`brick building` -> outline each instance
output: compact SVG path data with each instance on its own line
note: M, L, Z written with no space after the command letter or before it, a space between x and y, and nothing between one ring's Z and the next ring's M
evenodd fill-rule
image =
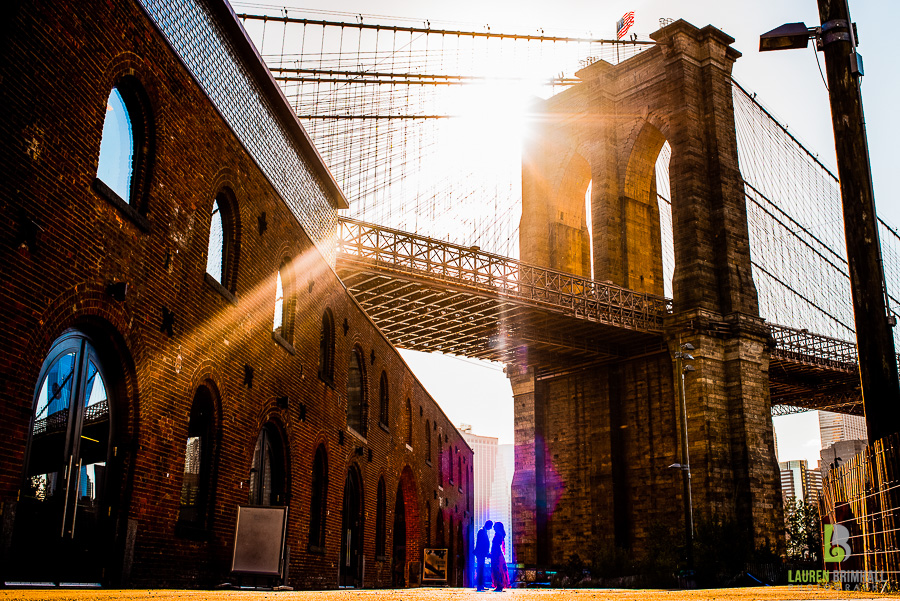
M15 1L7 13L0 38L0 167L0 262L3 272L0 366L0 576L7 581L97 582L146 586L203 586L229 579L238 505L287 505L288 584L303 587L402 585L416 578L423 546L448 547L451 582L462 583L471 534L472 450L336 276L332 263L336 214L347 202L227 4L220 0L87 0L62 7Z

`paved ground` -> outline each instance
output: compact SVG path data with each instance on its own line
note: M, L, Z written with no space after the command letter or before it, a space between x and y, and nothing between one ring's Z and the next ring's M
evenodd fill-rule
M551 601L667 601L773 601L863 599L871 598L900 600L900 596L842 592L815 588L791 587L762 587L758 588L721 589L686 591L636 590L552 590L514 589L499 593L479 593L466 589L424 589L309 592L305 591L283 592L144 590L0 590L0 600L101 601L127 600L132 601L370 601L387 601L397 599L416 601L476 601L480 600Z

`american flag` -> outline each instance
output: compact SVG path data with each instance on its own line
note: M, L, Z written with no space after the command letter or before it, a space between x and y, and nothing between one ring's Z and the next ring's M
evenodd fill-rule
M634 24L634 11L630 11L625 13L622 18L618 21L616 25L617 29L617 39L620 39L625 36L630 27Z

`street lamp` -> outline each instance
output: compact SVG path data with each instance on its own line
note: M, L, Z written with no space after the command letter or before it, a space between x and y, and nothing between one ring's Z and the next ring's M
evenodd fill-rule
M802 23L786 24L760 36L760 51L807 47L809 38L817 39L817 48L824 52L842 202L848 264L855 320L861 389L867 423L868 439L873 442L898 431L900 427L900 381L892 331L897 319L890 311L885 283L859 80L863 73L862 58L856 51L856 29L850 18L847 0L818 0L821 27L808 28Z
M696 371L693 365L683 363L687 361L693 361L694 357L687 351L694 351L695 347L690 343L681 344L680 337L678 350L674 353L677 375L676 382L680 406L682 427L681 432L681 463L674 463L668 467L682 470L685 523L685 541L688 569L693 570L693 518L691 488L691 475L689 457L689 448L684 373Z
M818 28L808 28L803 22L785 24L760 36L760 51L780 50L789 49L804 49L808 47L808 41L816 36L818 32Z

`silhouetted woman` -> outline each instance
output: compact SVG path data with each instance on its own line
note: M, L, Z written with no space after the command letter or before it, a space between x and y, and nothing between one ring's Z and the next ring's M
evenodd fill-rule
M509 578L507 566L505 558L505 530L502 522L496 522L493 527L494 533L491 545L491 562L492 582L494 586L494 591L500 592L505 588L509 588Z

